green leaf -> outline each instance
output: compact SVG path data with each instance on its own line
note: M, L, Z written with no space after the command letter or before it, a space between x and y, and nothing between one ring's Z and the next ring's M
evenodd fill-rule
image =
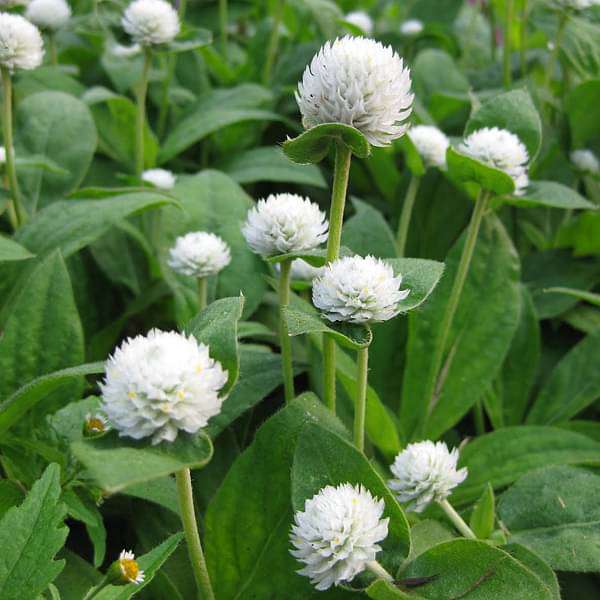
M327 263L327 253L326 249L317 249L313 250L293 252L268 257L264 260L271 264L275 264L280 263L286 260L290 260L301 259L315 267L321 267ZM340 256L353 255L351 251L346 248L342 247L340 251Z
M497 431L480 436L465 446L461 453L459 464L468 468L468 478L454 492L451 499L453 503L462 504L475 500L489 482L495 490L507 486L528 471L545 466L569 464L573 465L582 464L600 465L600 444L582 435L554 427L538 426L517 426L503 428Z
M495 498L493 489L489 483L485 488L479 499L475 504L472 511L469 524L471 529L479 539L488 539L494 530L495 522Z
M68 176L69 172L48 158L42 155L32 155L30 156L26 156L16 157L15 160L16 167L18 172L29 169L42 169L54 174Z
M21 245L9 238L0 235L0 262L17 261L28 259L34 256L31 252Z
M370 153L370 144L360 131L351 126L338 123L326 123L312 127L293 139L286 140L283 144L284 153L294 162L302 164L318 163L327 156L332 143L340 143L348 147L354 155L360 158L367 158Z
M565 101L565 115L568 119L571 133L571 136L574 147L586 147L589 143L600 139L600 106L598 103L598 97L600 97L600 79L585 81L572 89L568 94Z
M391 265L394 271L395 276L402 276L402 282L401 289L410 289L409 295L399 303L401 313L405 313L422 305L434 290L441 278L445 267L444 263L432 260L412 258L394 258L383 261Z
M0 596L4 600L23 600L27 598L37 598L56 577L64 567L64 561L55 561L54 557L66 540L68 529L63 523L66 508L59 503L60 489L60 470L57 464L51 464L46 469L43 475L32 487L23 503L8 510L0 522L0 545L3 557L0 563Z
M576 415L600 397L600 372L597 366L597 359L600 354L600 331L587 336L575 346L564 356L553 370L548 380L542 388L527 418L527 424L552 424L570 419Z
M169 52L178 53L199 49L212 43L213 39L212 33L210 30L202 28L186 28L185 32L177 37L176 39L165 46L165 47Z
M543 289L544 293L554 293L563 294L574 297L584 302L587 302L596 306L600 306L600 294L595 293L577 289L562 287L552 287L544 290Z
M424 597L414 594L407 594L393 583L380 579L371 584L366 590L367 596L376 600L386 600L407 599L422 600Z
M409 135L404 135L399 141L398 143L405 157L406 165L413 176L420 177L424 175L426 171L426 168L421 156L417 150Z
M411 538L412 544L411 549L411 553L408 560L412 560L416 557L439 543L454 539L455 535L446 524L444 524L439 521L431 519L425 519L415 523L411 528Z
M403 511L381 477L369 463L368 459L349 442L332 432L315 424L306 427L299 436L294 456L292 472L292 503L295 511L304 509L305 501L311 498L327 485L337 486L342 483L361 484L370 491L373 496L384 500L385 504L384 516L390 519L387 537L380 544L383 551L376 558L390 573L395 573L410 552L410 539L409 526Z
M531 181L523 196L514 196L502 199L506 202L515 206L547 206L556 208L575 209L596 209L597 206L587 200L573 189L569 187L559 183L551 181Z
M532 552L524 546L514 543L503 545L501 549L508 553L517 560L536 574L541 581L545 584L549 591L553 600L562 600L561 592L556 575L549 565L545 562L536 554Z
M101 437L73 442L71 446L72 452L88 471L90 475L106 493L116 493L129 486L165 476L185 468L200 469L209 462L212 454L212 443L204 431L194 434L179 433L174 442L163 442L157 445L151 445L148 439L139 441L128 438L121 438L113 431Z
M499 516L510 533L509 541L524 545L545 560L553 569L562 571L595 572L600 571L600 556L598 552L600 541L600 508L597 500L600 493L600 476L581 469L565 466L555 466L528 473L522 477L500 497L498 508Z

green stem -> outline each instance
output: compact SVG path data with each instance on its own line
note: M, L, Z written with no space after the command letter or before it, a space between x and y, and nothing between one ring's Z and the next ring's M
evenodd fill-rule
M48 43L50 54L50 59L51 65L55 66L58 64L57 55L57 50L56 45L55 34L52 32L48 34Z
M456 528L464 537L472 539L477 539L474 533L446 499L438 501L438 505L442 508L450 520Z
M285 0L278 0L273 20L273 25L267 49L266 59L263 72L263 84L268 84L270 80L271 74L277 54L279 43L279 37L281 25L284 10Z
M222 50L225 61L229 60L228 59L228 4L227 0L219 0L219 14L220 30L221 42Z
M349 148L339 141L336 145L335 163L329 220L329 232L327 248L327 263L331 262L339 258L343 220L351 159L351 152ZM324 334L323 341L324 403L334 414L336 410L336 375L335 340L330 336Z
M137 87L136 96L137 105L136 122L136 138L135 173L140 179L144 169L144 132L146 117L146 100L148 85L148 75L151 59L151 52L149 48L144 48L144 62L141 79Z
M365 566L369 570L379 578L386 580L391 582L394 581L393 577L389 574L381 564L375 560L366 563Z
M23 225L27 219L27 214L23 206L17 177L13 139L12 100L12 82L10 72L5 66L1 68L3 91L3 105L2 120L5 150L6 154L6 170L8 177L14 211L15 221L15 229Z
M546 70L546 75L543 88L547 90L550 96L552 95L551 86L553 71L555 66L558 61L563 36L568 17L567 13L564 12L560 15L554 47L550 55L548 64Z
M426 420L430 415L435 403L435 397L439 392L436 387L452 325L467 276L477 239L483 216L489 204L489 192L482 189L476 201L469 225L453 285L442 319L435 344L426 386L425 400L426 404Z
M186 9L186 0L179 0L178 7L178 14L180 21L183 21L185 17Z
M485 420L483 406L481 400L478 400L475 404L473 408L473 413L475 429L477 435L483 435L485 432Z
M514 15L514 0L506 0L506 6L503 48L503 83L505 88L509 88L511 84L511 55L512 49L511 38L511 34L510 30Z
M420 177L413 175L410 180L402 208L398 229L396 245L398 258L404 256L409 226L414 205L420 183Z
M356 447L362 452L364 451L365 427L366 407L366 401L368 377L368 347L357 350L357 381L354 421L354 442Z
M207 305L207 296L208 280L205 276L197 279L197 290L198 296L199 310L201 311L205 309Z
M528 41L528 30L527 26L528 12L528 0L522 0L520 42L520 74L523 79L527 74L527 58L526 54Z
M288 403L295 397L294 386L294 381L291 340L288 330L287 322L285 318L283 309L288 306L290 297L290 288L292 260L288 259L280 262L279 293L279 329L283 377L285 401Z
M166 73L163 81L157 128L157 134L159 139L163 138L165 132L169 110L169 92L174 75L176 60L176 54L167 54L165 58L166 62Z
M490 46L491 58L493 62L495 61L497 52L496 27L497 29L496 16L494 8L494 3L490 1L487 3L489 15L490 29Z

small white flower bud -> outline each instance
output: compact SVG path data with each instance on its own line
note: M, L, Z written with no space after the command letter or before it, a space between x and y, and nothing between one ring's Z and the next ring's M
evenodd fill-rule
M171 189L175 186L176 179L175 175L170 171L159 168L146 170L142 174L142 180L151 184L158 188L165 189Z
M369 14L364 11L353 11L347 14L344 18L345 21L358 28L366 35L371 35L373 31L373 22Z
M410 19L403 22L400 26L400 31L402 35L409 36L415 36L421 33L424 27L422 22L417 19Z
M423 441L410 444L401 452L397 455L390 469L395 478L388 482L389 487L397 496L399 503L409 503L407 509L416 512L421 512L433 501L441 501L447 498L455 487L467 478L467 468L456 469L459 456L457 448L450 451L444 442Z
M217 235L206 232L192 232L177 238L174 246L170 249L168 265L175 271L184 275L201 278L217 274L231 262L231 256L229 246Z
M164 0L134 0L126 9L122 18L122 25L125 31L130 34L135 42L145 46L170 42L179 34L180 26L178 14L171 4Z
M409 129L408 135L419 153L426 166L434 166L442 169L446 167L446 151L449 145L449 141L446 135L436 127L425 125L417 125Z
M296 512L290 538L295 549L290 551L293 556L306 565L298 573L308 577L318 590L324 590L344 582L350 582L356 575L365 570L367 563L374 560L381 548L377 543L387 538L389 518L381 518L385 508L384 501L373 497L363 486L353 486L349 482L336 487L326 486L305 503L304 511Z
M600 171L600 163L598 159L592 151L588 149L579 149L571 152L570 159L575 168L583 173L594 174L598 174Z
M144 571L140 570L138 562L135 560L135 556L132 551L122 550L117 561L113 562L108 572L107 577L108 581L114 585L126 585L130 583L138 585L142 583L145 578Z
M56 31L65 25L69 20L71 16L71 10L68 4L65 0L31 0L25 13L25 17L35 25L41 29Z
M31 70L37 67L42 63L43 55L43 41L39 29L22 16L0 12L0 65L10 70L19 69Z

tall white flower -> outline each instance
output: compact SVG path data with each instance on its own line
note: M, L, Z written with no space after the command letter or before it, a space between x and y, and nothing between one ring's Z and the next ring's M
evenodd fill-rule
M598 159L592 151L588 149L579 149L571 152L570 159L575 168L584 173L597 174L600 172L600 163Z
M409 503L408 510L421 513L432 501L441 501L447 498L453 489L467 477L467 468L456 469L459 456L457 448L450 451L444 442L423 441L417 443L409 444L403 451L398 454L390 468L394 478L388 482L390 489L396 493L399 503Z
M162 189L171 189L175 186L176 179L175 175L170 171L159 168L146 170L142 174L142 180Z
M424 27L422 22L417 19L409 19L400 24L400 31L403 35L408 36L415 36L421 33Z
M364 11L357 10L359 11L353 11L347 14L344 18L344 20L353 25L359 28L364 34L371 35L373 31L373 22L369 14Z
M313 250L327 240L328 224L325 213L321 211L318 205L303 197L293 194L282 193L269 196L265 199L261 199L248 213L246 221L242 228L242 232L249 246L254 252L263 256L269 256L291 252Z
M293 556L306 565L298 573L308 577L318 590L325 590L332 586L344 582L348 582L365 569L368 563L375 560L376 555L381 549L378 543L385 539L388 533L389 518L381 518L385 508L384 501L373 497L370 492L363 487L344 483L336 487L326 486L305 503L304 511L296 512L290 538L295 549L290 551Z
M124 30L131 35L135 42L145 46L170 42L179 34L180 26L178 14L172 5L164 0L134 0L126 9L121 21Z
M432 166L442 168L446 168L446 151L449 145L449 140L445 134L437 127L425 125L418 125L410 128L408 134L424 162L427 166Z
M200 232L191 232L177 238L174 246L170 249L168 265L177 272L184 275L201 278L216 274L229 264L231 260L231 255L229 246L223 239L213 233L198 231Z
M399 303L408 296L410 290L400 290L402 279L400 275L394 276L392 267L381 260L372 256L363 257L353 256L339 259L326 266L323 274L314 281L312 295L313 303L322 313L325 318L332 322L341 321L356 323L366 323L386 321L397 315L400 311Z
M404 134L408 126L405 122L411 114L413 99L409 69L405 67L403 61L393 49L371 39L360 37L346 36L325 44L314 57L305 70L295 96L302 116L303 125L307 129L323 123L341 123L352 126L361 131L373 146L386 146Z
M187 336L174 332L165 332L154 329L145 336L141 335L125 341L107 361L105 381L100 385L102 393L102 408L114 428L123 436L139 439L152 436L152 444L175 440L180 430L193 434L206 425L209 419L220 412L223 400L218 393L227 381L227 373L218 362L210 358L208 346L197 342L193 336Z
M528 166L529 156L526 147L515 134L509 131L495 127L491 128L486 127L475 131L465 138L458 148L460 152L493 167L503 171L513 179L515 186L514 195L519 196L524 194L529 183L528 174Z
M10 70L19 69L29 70L38 67L42 62L44 50L42 37L38 28L22 16L0 12L0 65Z
M41 29L46 29L54 31L59 29L65 25L69 20L71 16L71 10L68 4L65 0L31 0L26 9L25 17L35 25Z

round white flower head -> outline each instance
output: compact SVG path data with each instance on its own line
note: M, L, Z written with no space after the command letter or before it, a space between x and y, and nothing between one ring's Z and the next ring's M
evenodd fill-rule
M100 384L102 395L102 408L114 428L123 436L139 439L152 436L152 444L175 440L180 429L191 434L206 426L209 419L220 412L223 400L218 394L227 381L227 372L223 370L220 363L210 358L208 346L197 342L193 336L187 336L174 332L165 332L154 329L145 336L141 335L125 341L107 361L105 381Z
M400 313L399 303L408 296L410 290L400 290L402 279L400 275L394 276L392 267L381 260L372 256L363 257L353 256L339 259L326 266L323 274L314 281L312 295L313 303L322 313L325 318L332 322L341 321L356 323L366 323L386 321Z
M178 35L180 28L179 18L176 11L170 3L164 0L134 0L126 9L121 21L124 30L131 35L135 42L144 45L162 44L170 42Z
M291 272L291 276L293 280L307 281L312 282L317 277L321 275L324 271L324 267L315 267L301 259L296 259L292 261Z
M381 548L377 543L387 538L389 518L381 518L385 508L383 500L376 499L362 486L353 486L349 482L336 487L326 486L305 503L304 511L295 512L295 521L290 536L291 542L295 548L290 553L306 566L297 572L308 577L318 590L325 590L332 586L344 582L348 582L365 569L367 563L374 560Z
M122 550L119 556L118 565L122 583L128 583L141 584L145 578L144 571L140 570L138 562L135 559L134 553L130 550Z
M408 134L424 162L427 166L432 166L442 168L446 168L446 151L449 145L449 140L445 134L437 127L425 125L417 125L409 129Z
M458 147L458 151L490 166L503 171L513 179L515 187L514 195L519 196L524 194L529 182L528 175L528 163L529 159L528 152L525 146L515 134L509 131L495 127L491 128L486 127L475 131L468 136Z
M574 166L580 171L591 174L598 174L600 171L600 163L598 159L592 151L588 149L579 149L571 152L570 159Z
M43 55L43 41L39 29L22 16L0 12L0 65L11 70L16 68L28 70L36 68L42 63Z
M212 233L199 231L186 234L177 238L174 246L170 249L168 265L175 271L184 275L201 278L216 274L228 265L232 259L229 246L223 239Z
M156 168L147 170L142 173L142 180L162 189L171 189L175 186L176 179L175 175L170 171L164 169Z
M391 46L385 46L369 38L346 36L325 44L314 57L305 70L295 95L302 117L303 126L307 129L323 123L341 123L352 126L361 131L373 146L386 146L404 134L408 126L405 121L410 116L414 97L411 90L410 70L404 67L403 61Z
M59 29L65 25L69 20L71 16L71 9L65 0L31 0L26 9L25 17L35 25L40 28L54 31Z
M373 31L373 22L369 14L364 11L353 11L347 14L344 18L344 20L358 28L365 34L370 35Z
M6 150L4 146L0 146L0 164L4 164L6 161Z
M328 223L325 213L321 211L318 205L305 198L295 194L282 193L269 195L266 199L262 199L248 212L247 219L242 228L242 232L249 246L254 252L263 256L268 256L290 252L312 250L327 240L328 234Z
M400 26L400 31L403 35L408 36L415 36L421 33L424 27L422 22L417 19L410 19L403 22Z
M555 4L560 7L577 11L585 10L595 5L600 4L600 0L555 0Z
M109 50L112 55L119 58L127 58L138 55L142 49L140 45L136 43L129 46L122 45L117 43L113 43L110 47Z
M416 512L421 512L433 501L442 501L451 494L452 489L465 480L467 473L467 468L456 469L459 456L457 448L450 451L444 442L423 441L416 443L410 444L401 452L397 455L390 469L395 478L388 482L389 488L395 492L400 503L409 503L407 509Z

